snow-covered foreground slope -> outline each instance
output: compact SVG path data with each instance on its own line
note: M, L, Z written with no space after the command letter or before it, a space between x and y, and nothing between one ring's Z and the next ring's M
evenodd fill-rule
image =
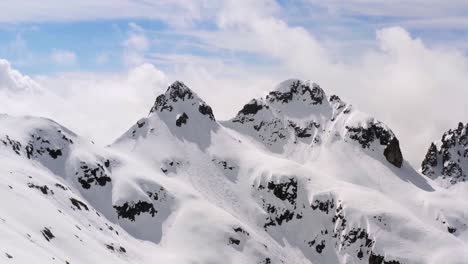
M252 100L232 120L218 122L210 107L183 83L175 82L156 101L148 116L141 119L110 146L98 146L50 120L33 117L0 116L0 234L0 258L2 263L327 263L468 263L468 188L466 183L460 182L448 189L415 171L402 157L398 140L394 133L382 123L358 111L335 96L327 96L319 86L298 80L289 80L282 83L265 98Z

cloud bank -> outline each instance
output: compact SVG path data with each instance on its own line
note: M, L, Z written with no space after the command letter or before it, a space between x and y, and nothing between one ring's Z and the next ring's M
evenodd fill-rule
M167 84L166 75L150 64L143 64L122 74L101 74L97 75L92 73L66 73L53 76L36 76L33 81L30 77L19 75L16 71L5 72L4 68L0 68L0 76L14 73L10 78L16 77L28 81L26 86L24 82L10 82L5 78L0 78L0 87L4 87L0 92L0 100L3 102L0 107L0 112L15 115L31 115L48 117L68 127L79 134L103 144L108 144L127 129L139 119L147 114L157 94L163 92Z

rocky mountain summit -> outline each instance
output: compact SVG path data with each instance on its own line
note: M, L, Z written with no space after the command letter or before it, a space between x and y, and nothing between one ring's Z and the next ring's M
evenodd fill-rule
M337 95L326 96L325 92L316 84L299 80L292 79L283 82L273 91L268 94L265 98L253 99L241 109L235 118L224 124L241 132L252 136L273 152L293 152L299 149L303 151L304 147L311 148L335 140L351 141L358 144L364 149L379 150L389 162L400 169L402 165L403 159L398 140L392 131L382 123L360 113L355 114L352 105L345 103Z
M404 160L398 138L385 124L358 110L335 95L328 96L319 85L306 81L291 79L281 83L263 98L250 100L231 120L217 121L211 107L183 83L178 81L169 86L165 93L157 97L147 116L140 119L109 146L99 146L51 120L35 117L0 116L0 176L0 233L0 261L7 263L155 263L233 263L282 264L287 263L367 263L371 264L436 263L468 263L468 187L465 181L466 124L447 132L439 145L433 143L423 164L422 175ZM451 189L440 185L439 178L455 184Z

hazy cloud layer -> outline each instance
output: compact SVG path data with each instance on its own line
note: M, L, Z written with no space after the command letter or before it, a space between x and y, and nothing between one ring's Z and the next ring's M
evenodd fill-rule
M76 55L74 52L66 50L54 50L51 55L51 58L56 64L61 65L70 65L76 63Z

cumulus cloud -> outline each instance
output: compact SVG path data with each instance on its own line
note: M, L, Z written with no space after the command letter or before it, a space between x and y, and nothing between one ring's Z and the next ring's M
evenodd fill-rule
M360 108L376 116L387 123L400 137L405 155L413 164L418 165L426 151L429 142L440 138L444 130L455 127L459 121L465 122L468 113L464 102L468 92L464 84L468 82L468 61L465 55L456 50L429 48L419 39L412 38L407 31L399 27L381 29L377 33L377 42L380 50L366 52L364 56L354 63L347 65L342 65L337 79L324 80L325 87L332 87L336 92L345 96Z
M39 85L33 80L29 77L22 74L18 71L12 68L10 63L6 60L0 58L0 91L17 92L36 92L40 90Z
M168 83L165 74L150 64L144 64L120 74L67 73L51 76L36 76L34 81L14 70L5 71L2 62L0 64L0 87L8 87L4 90L0 90L0 112L16 115L31 115L48 117L68 127L81 135L97 141L102 144L108 144L132 125L137 120L147 114L157 94L163 92Z

